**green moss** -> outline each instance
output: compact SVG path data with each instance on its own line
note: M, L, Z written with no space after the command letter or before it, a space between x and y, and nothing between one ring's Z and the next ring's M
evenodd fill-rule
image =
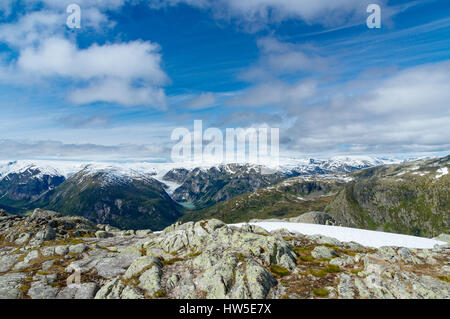
M326 268L326 271L330 273L337 273L341 272L341 270L339 266L331 264L328 264Z
M273 274L280 278L281 278L290 274L290 271L287 269L281 266L277 265L271 265L270 269Z
M194 252L188 255L187 256L187 257L192 258L199 256L203 253L201 252Z
M313 262L314 260L315 259L311 256L299 256L297 259L298 262Z
M310 272L313 276L318 277L324 277L328 274L333 273L337 273L341 272L341 270L338 266L330 264L327 265L327 266L321 269L317 270L310 270Z
M153 298L162 298L166 296L164 295L166 295L164 290L162 289L158 290L153 296Z
M325 297L329 295L329 291L327 289L323 288L313 289L313 294L318 297Z
M438 276L437 278L440 280L444 281L448 283L450 283L450 276Z
M362 269L356 269L349 271L353 274L358 275L359 273L360 272L364 270Z
M163 266L172 265L177 262L183 261L185 259L181 258L175 258L168 260L164 260L161 262Z

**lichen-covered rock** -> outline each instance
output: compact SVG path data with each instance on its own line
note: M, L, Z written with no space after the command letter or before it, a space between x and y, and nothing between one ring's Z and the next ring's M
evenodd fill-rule
M338 255L334 250L328 247L324 246L317 246L319 247L315 247L311 254L314 258L318 259L322 258L329 259L337 257Z
M335 223L334 219L329 215L323 212L319 212L313 211L314 212L309 212L301 215L297 217L291 218L289 220L290 222L303 223L311 224L330 225L334 225Z
M91 227L82 220L62 217L52 212L37 212L32 217L0 217L8 221L0 223L0 233L6 239L0 246L0 298L121 299L172 298L198 299L205 298L230 298L234 299L269 298L449 298L450 247L440 245L428 250L392 247L367 248L355 243L343 243L329 237L293 234L286 230L269 232L250 225L240 227L228 226L217 220L173 224L160 233L140 232L120 232L105 226L100 229L95 226L95 231L113 231L114 237L95 236L93 231L87 237L85 230ZM48 226L54 228L57 236L55 241L36 241L36 234ZM17 245L18 231L24 226L31 239ZM66 278L73 280L65 285ZM61 228L67 233L62 236Z
M87 246L85 244L79 243L81 244L71 245L69 248L69 252L75 254L79 254L83 252L87 249Z
M20 289L22 280L23 280L28 276L23 273L11 273L0 276L0 299L18 299L21 297L21 293Z
M139 258L129 267L128 268L124 275L124 278L129 279L130 279L140 274L145 270L152 267L153 265L157 265L161 268L162 267L160 262L159 259L158 259L154 257L144 256L140 258Z
M72 284L64 288L57 294L56 298L59 299L93 299L95 295L98 290L98 285L95 283L84 283L82 284Z
M33 299L55 299L58 293L58 289L49 285L44 282L37 282L32 285L28 291L28 295Z
M149 296L153 296L158 293L162 289L161 284L162 269L161 268L157 263L154 263L150 269L144 271L140 277L139 278L139 283L138 287L145 291Z

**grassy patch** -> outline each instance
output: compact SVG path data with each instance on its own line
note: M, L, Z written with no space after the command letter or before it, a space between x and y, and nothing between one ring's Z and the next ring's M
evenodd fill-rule
M442 281L446 281L444 282L450 283L450 276L438 276L437 278Z
M332 273L337 273L341 272L341 270L339 266L331 264L329 264L328 266L327 264L326 270L327 272Z
M326 266L326 267L319 270L311 270L310 272L313 276L318 277L324 277L328 274L333 273L337 273L341 272L341 270L338 266L330 264Z
M311 256L299 256L297 260L297 261L308 262L313 262L314 260L315 259Z
M272 273L278 277L279 278L281 278L290 274L290 271L287 269L281 266L277 265L271 265L270 269Z
M164 295L166 295L164 290L162 289L158 290L153 296L153 298L162 298L166 296Z
M318 297L325 297L329 295L329 291L327 289L323 288L313 289L313 294Z
M161 262L163 266L172 265L177 262L183 261L185 259L181 258L175 258L168 260L164 260Z
M359 272L363 271L363 269L354 269L350 271L352 274L358 275Z
M187 256L187 257L192 258L199 256L203 253L201 252L194 252L188 255Z

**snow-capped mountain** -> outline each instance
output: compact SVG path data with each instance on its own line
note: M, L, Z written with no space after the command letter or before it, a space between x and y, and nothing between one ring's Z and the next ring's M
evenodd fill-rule
M401 160L363 156L336 156L329 159L316 159L312 158L304 159L293 159L287 160L280 165L280 170L295 175L306 175L329 174L345 174L353 171L376 166L393 164L402 162Z
M343 174L364 168L393 162L394 161L368 157L355 157L337 157L325 160L286 158L282 159L280 166L274 167L269 161L267 166L252 164L218 164L208 163L200 164L192 162L184 163L112 162L87 162L44 160L27 160L0 162L0 206L8 210L24 209L73 176L81 172L84 179L101 174L103 186L111 186L124 184L139 180L155 180L162 184L168 194L174 199L182 202L210 204L247 192L271 185L289 177L298 176L333 174ZM84 181L79 179L80 184Z
M21 160L20 161L0 162L0 180L13 173L20 174L27 172L34 172L33 177L40 178L45 175L50 176L62 176L66 179L71 176L84 169L88 169L90 172L103 171L107 171L112 175L118 177L144 175L151 176L160 181L176 181L168 177L167 173L174 170L183 170L187 173L197 169L204 170L208 170L215 167L217 170L233 174L234 170L238 173L242 173L241 169L236 170L237 167L246 167L248 171L249 169L264 170L265 166L252 164L216 164L210 163L200 164L192 162L180 163L159 163L137 162L124 163L118 162L77 162L73 161ZM401 160L388 159L364 156L339 156L328 159L298 158L285 158L281 159L279 166L274 166L267 162L267 171L270 173L277 171L281 173L289 173L301 175L308 174L314 174L347 173L356 170L381 165L400 163Z

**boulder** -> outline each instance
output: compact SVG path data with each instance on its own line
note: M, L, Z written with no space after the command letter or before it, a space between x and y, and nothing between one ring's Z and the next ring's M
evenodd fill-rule
M290 222L301 223L314 224L327 225L331 225L335 224L335 222L333 218L329 215L323 212L312 211L314 212L309 212L301 215L297 217L291 218L289 220Z
M317 246L312 250L311 254L314 258L319 259L323 258L328 259L334 258L338 257L338 254L332 249L328 247L324 246Z

